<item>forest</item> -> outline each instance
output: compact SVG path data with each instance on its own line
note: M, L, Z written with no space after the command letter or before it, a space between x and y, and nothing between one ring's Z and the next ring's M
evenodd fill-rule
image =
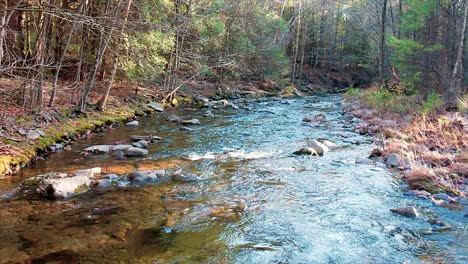
M467 36L468 0L52 0L0 0L0 263L444 263L466 263L468 257L466 223L468 215L468 59Z
M0 72L2 79L2 103L38 110L54 106L58 94L70 94L68 100L82 112L86 111L90 93L99 92L98 108L103 110L116 82L131 82L134 87L152 85L170 95L189 80L210 82L219 87L222 83L240 81L270 82L278 86L296 85L306 87L315 81L340 88L369 86L373 82L386 89L408 95L437 93L442 96L447 107L456 108L458 99L466 93L465 65L466 1L416 0L311 1L307 0L252 0L232 1L228 0L78 1L65 0L35 1L18 1L6 0L1 2L0 61ZM328 81L334 75L349 75L348 80Z

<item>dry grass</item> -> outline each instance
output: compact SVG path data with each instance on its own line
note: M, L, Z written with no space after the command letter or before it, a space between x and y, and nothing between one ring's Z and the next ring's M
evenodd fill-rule
M458 113L448 113L441 111L437 113L427 114L411 113L405 112L399 115L391 114L371 105L365 95L361 96L361 107L372 107L378 111L366 121L366 116L362 115L365 122L369 120L374 125L380 118L380 135L384 140L383 157L395 152L411 160L412 169L405 172L404 177L412 189L425 190L432 192L447 192L461 196L465 196L458 188L459 184L464 184L464 180L468 175L468 123L465 115ZM389 119L393 120L399 125L395 127L388 126L384 121ZM355 107L351 109L353 113L365 113L366 110ZM372 133L375 129L368 127L368 132Z

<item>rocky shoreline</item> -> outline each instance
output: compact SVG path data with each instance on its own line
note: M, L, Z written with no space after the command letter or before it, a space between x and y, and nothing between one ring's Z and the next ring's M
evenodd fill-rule
M425 160L424 151L420 152L411 151L405 144L411 145L405 142L414 140L408 132L415 126L414 120L419 117L410 115L403 118L396 116L385 116L359 102L346 100L344 106L344 112L354 116L354 130L360 134L373 136L373 140L377 147L365 158L357 159L355 163L387 167L394 170L407 185L404 195L430 200L436 206L454 208L468 204L467 194L468 194L467 177L468 167L465 159L451 160L441 169L441 164L435 164L430 160ZM408 217L418 217L418 210L412 206L391 209L393 213ZM441 150L434 149L430 150L425 143L421 141L419 146L434 155L448 155ZM456 157L462 157L466 156L464 143L462 141L458 150L450 154ZM447 184L437 177L448 177L449 171L451 176L459 180L455 183ZM458 124L462 118L452 120ZM445 175L436 175L440 171L445 172ZM401 146L400 150L394 145ZM425 168L422 174L421 168Z

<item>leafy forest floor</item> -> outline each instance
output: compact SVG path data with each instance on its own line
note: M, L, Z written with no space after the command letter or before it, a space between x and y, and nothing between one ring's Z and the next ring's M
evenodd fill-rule
M362 120L357 128L361 134L372 134L377 136L376 140L380 146L372 151L370 158L376 158L391 164L395 168L402 171L403 178L412 190L423 190L433 193L446 193L462 197L468 195L467 183L468 175L468 125L466 108L460 112L444 112L438 102L430 96L424 101L419 98L393 95L382 96L382 91L376 88L363 91L352 89L346 93L347 101L346 110Z

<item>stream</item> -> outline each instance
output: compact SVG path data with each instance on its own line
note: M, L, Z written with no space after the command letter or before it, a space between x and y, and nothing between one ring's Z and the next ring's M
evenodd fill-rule
M187 109L173 110L173 114L186 119L199 118L201 126L191 126L191 131L180 130L180 124L165 121L165 114L155 114L141 119L138 127L121 126L88 139L80 139L68 150L59 151L23 170L21 177L0 179L0 263L244 263L468 263L467 209L462 205L447 208L434 206L429 200L402 195L407 188L392 171L380 166L355 164L356 158L366 158L373 148L372 138L353 132L353 117L342 113L340 95L319 97L251 99L238 101L239 109L225 108L212 110L215 116L203 118L204 109ZM186 182L169 180L151 184L136 185L123 181L110 188L96 188L67 200L48 200L37 195L23 195L17 189L22 179L49 172L68 172L100 166L104 173L123 175L139 170L162 169L197 174L198 180ZM129 135L150 135L163 136L163 141L148 145L149 155L145 158L116 158L108 155L85 157L79 153L82 149L92 145L129 141ZM303 146L308 138L329 140L340 146L321 157L291 155ZM421 214L416 218L409 218L391 213L389 209L414 205ZM306 123L301 119L323 113L327 121ZM429 224L428 219L438 218L452 228L444 228Z

